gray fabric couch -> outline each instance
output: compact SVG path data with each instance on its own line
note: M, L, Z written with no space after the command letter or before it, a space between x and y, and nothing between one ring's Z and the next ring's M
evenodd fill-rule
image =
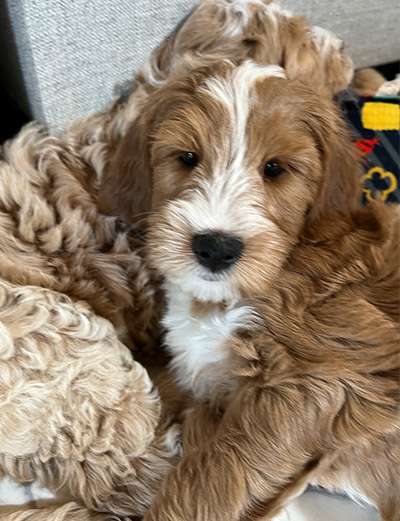
M54 128L61 128L77 117L100 109L106 105L112 97L115 86L130 78L151 50L176 24L196 4L196 0L0 0L0 71L2 82L10 93L32 117ZM314 23L333 30L346 41L357 66L374 65L392 61L400 57L400 40L399 36L400 4L399 0L282 0L283 6L307 17Z

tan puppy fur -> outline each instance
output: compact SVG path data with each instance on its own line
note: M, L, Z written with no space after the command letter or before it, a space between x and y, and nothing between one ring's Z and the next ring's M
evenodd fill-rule
M201 404L201 432L209 433L205 444L198 442L166 480L160 494L145 519L162 521L268 519L311 481L342 490L378 506L384 521L398 521L400 510L397 488L400 459L398 437L400 422L398 414L400 353L399 308L399 216L394 209L375 204L359 210L359 167L349 136L332 103L304 84L286 79L283 70L276 66L260 67L250 61L238 66L227 63L201 68L172 82L150 97L138 121L144 137L136 161L149 165L148 189L152 212L149 229L149 253L152 264L164 276L168 303L164 324L167 329L166 341L179 387L209 408L212 428L204 427L204 408ZM232 234L243 242L243 253L230 270L215 274L200 265L192 249L193 236L208 230ZM272 179L264 174L265 165L272 161L281 166L281 176ZM192 152L198 160L190 166L181 160L184 152Z
M143 261L142 249L143 243L140 232L117 218L100 215L97 205L97 192L101 179L101 169L88 168L89 159L99 163L101 143L97 143L97 157L91 158L87 149L74 143L75 136L71 131L66 140L49 137L36 126L27 126L16 139L6 144L3 149L3 160L0 164L0 209L2 218L0 224L0 265L2 277L16 284L32 284L55 290L89 303L98 314L112 321L126 341L140 345L147 346L156 341L157 297L152 274Z
M76 503L71 502L61 506L49 506L35 509L29 508L22 509L16 512L8 513L8 514L0 508L0 516L2 521L129 521L128 518L123 518L109 514L92 512Z
M46 137L34 127L27 127L16 139L4 146L0 168L0 472L24 482L37 480L53 490L64 489L90 507L123 515L140 515L149 504L162 476L166 473L176 453L176 429L162 423L159 398L144 368L136 362L122 340L146 346L154 333L158 306L152 276L140 254L139 242L134 230L114 217L101 216L96 205L96 171L86 172L84 159L60 139Z

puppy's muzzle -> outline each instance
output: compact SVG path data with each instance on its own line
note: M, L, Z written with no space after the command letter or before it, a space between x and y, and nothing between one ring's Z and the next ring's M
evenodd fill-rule
M205 267L214 273L226 270L235 264L243 253L244 245L242 240L235 236L218 232L204 232L194 236L192 240L192 249L199 264Z

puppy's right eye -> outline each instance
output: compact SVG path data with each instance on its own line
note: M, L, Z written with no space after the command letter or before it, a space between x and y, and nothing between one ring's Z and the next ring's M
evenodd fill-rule
M264 178L269 179L274 179L280 176L284 173L284 169L278 161L274 159L271 160L265 163L263 170L264 170Z
M192 168L196 167L199 161L199 159L196 153L192 152L183 152L179 157L180 162L181 162L186 166L190 168Z

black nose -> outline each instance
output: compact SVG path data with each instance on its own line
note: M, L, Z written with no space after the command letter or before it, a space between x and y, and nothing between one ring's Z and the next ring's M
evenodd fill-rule
M219 232L209 232L195 235L192 241L192 249L199 263L213 272L223 271L233 265L240 257L243 251L244 246L242 240L236 237Z

